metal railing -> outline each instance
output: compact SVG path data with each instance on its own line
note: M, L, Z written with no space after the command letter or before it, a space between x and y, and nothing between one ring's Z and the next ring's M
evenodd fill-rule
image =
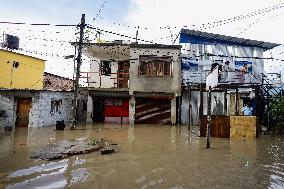
M257 76L249 72L245 73L234 71L223 71L220 76L219 84L261 84L261 76ZM191 85L206 83L206 78L207 76L210 72L210 70L202 70L194 71L189 70L185 71L182 71L182 85L193 84Z
M129 88L129 73L115 73L105 74L101 74L101 72L80 72L80 78L83 83L87 84L87 87L100 88Z

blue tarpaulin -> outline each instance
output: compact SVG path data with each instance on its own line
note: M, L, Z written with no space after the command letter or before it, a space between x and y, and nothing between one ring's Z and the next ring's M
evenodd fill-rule
M184 70L198 70L198 65L196 61L194 60L186 59L182 59L181 69Z

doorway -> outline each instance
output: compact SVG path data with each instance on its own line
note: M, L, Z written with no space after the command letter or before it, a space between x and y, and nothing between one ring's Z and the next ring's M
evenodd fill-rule
M138 124L170 124L171 122L171 99L161 99L155 98L157 99L145 98L135 98L136 103L135 108L135 123Z
M18 100L17 98L17 102L16 119L16 127L28 127L29 123L29 114L31 107L32 102L32 98L19 98Z
M105 118L104 113L104 98L95 98L93 102L93 121L96 122L104 122Z

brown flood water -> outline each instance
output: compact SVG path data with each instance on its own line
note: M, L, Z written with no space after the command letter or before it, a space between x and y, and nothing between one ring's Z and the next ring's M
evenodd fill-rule
M12 189L17 188L106 188L116 189L135 188L173 188L177 189L188 188L284 188L284 137L263 136L255 140L232 140L217 138L212 138L212 148L208 150L205 146L205 138L198 137L198 127L194 127L193 131L188 131L186 127L147 125L124 126L106 125L82 125L75 130L54 131L54 127L36 129L28 128L19 128L12 132L0 133L0 188ZM30 155L36 150L45 145L53 138L57 141L64 139L80 138L81 137L107 137L119 143L121 148L119 153L108 155L101 155L97 152L88 154L73 156L62 160L50 161L31 159Z

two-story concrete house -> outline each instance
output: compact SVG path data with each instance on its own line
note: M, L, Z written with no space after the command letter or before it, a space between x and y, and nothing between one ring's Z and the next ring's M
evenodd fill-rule
M96 44L86 44L84 52L90 59L90 72L81 73L81 79L84 79L88 84L89 93L87 111L87 121L92 122L125 123L138 123L145 124L150 123L175 124L177 117L177 98L181 93L181 87L180 52L181 46L175 45L143 44L104 43L98 43Z

